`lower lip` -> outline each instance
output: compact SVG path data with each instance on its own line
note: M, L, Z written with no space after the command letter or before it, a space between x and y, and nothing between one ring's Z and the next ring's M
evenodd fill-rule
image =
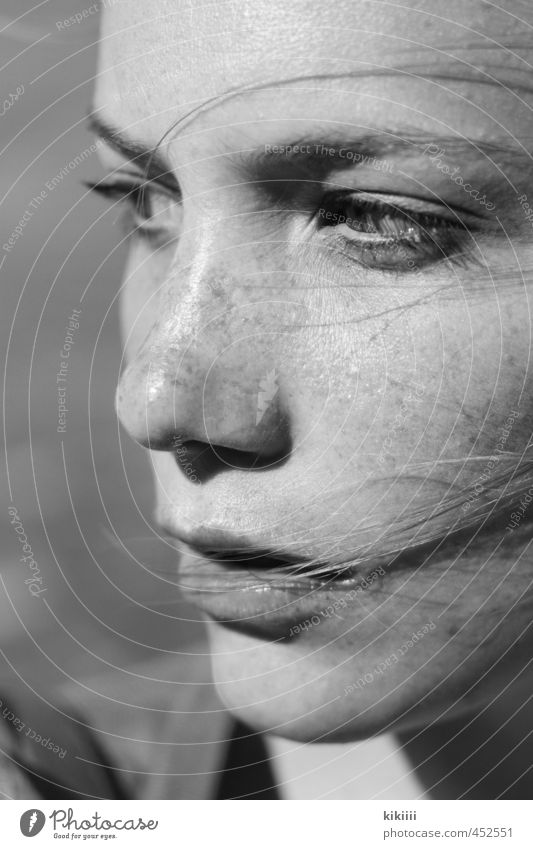
M329 602L329 598L340 590L346 591L356 584L352 581L323 586L304 580L289 580L277 583L273 578L268 579L233 565L184 555L179 564L179 586L185 596L201 609L213 620L231 629L273 641L286 639L295 635L294 628L317 616Z

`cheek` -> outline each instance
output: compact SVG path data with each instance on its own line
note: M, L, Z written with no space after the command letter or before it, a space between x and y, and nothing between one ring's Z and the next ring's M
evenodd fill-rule
M309 491L321 492L321 523L326 514L328 530L344 540L346 549L374 538L369 528L378 527L380 535L403 511L406 527L415 516L422 521L432 507L457 499L455 518L464 518L460 505L492 456L498 452L497 473L492 468L477 504L481 509L484 499L492 497L500 474L508 475L515 456L519 457L528 442L533 424L527 402L531 379L525 367L529 360L530 318L521 298L442 299L433 303L416 303L411 290L410 301L390 309L374 304L363 320L345 311L345 321L314 335L307 357L300 357L298 374L294 376L294 403L300 415L303 472ZM440 530L436 517L432 533Z
M377 316L345 323L328 355L331 362L327 397L321 398L329 408L328 426L334 421L343 440L342 456L348 460L357 454L369 473L376 464L398 471L406 463L458 459L490 453L511 410L520 408L520 422L513 434L512 446L517 446L530 435L530 423L527 399L532 376L526 370L529 359L530 319L520 298L504 302L468 303L454 300L392 308L385 317Z
M120 325L126 362L130 361L143 344L150 330L159 317L161 310L159 293L167 275L171 259L164 251L157 258L147 250L142 242L131 240L127 263L122 282L119 299Z

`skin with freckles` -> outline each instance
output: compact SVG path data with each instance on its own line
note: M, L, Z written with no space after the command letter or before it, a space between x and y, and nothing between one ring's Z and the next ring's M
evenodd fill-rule
M201 4L171 0L132 0L105 10L94 118L104 137L107 194L137 200L128 218L130 252L121 295L126 365L116 397L119 416L132 437L151 450L157 491L157 518L182 554L179 576L208 621L215 679L226 704L253 726L300 739L356 739L388 729L414 727L485 705L528 660L531 566L527 504L513 529L511 517L532 485L528 449L532 428L531 303L533 231L526 204L533 204L533 160L531 11L525 3L450 2L353 0L332 5L311 1ZM321 582L304 581L270 593L268 575L205 563L205 549L276 553L324 569Z

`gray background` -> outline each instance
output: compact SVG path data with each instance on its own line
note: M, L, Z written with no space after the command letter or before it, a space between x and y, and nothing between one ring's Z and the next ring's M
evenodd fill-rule
M4 688L17 682L41 692L73 678L114 674L114 668L180 651L198 634L195 611L181 601L174 583L175 554L151 532L152 486L148 455L119 430L113 404L115 386L121 365L116 299L125 257L124 248L115 249L122 236L110 213L96 221L106 208L101 200L86 196L81 181L103 175L94 153L48 192L8 255L1 249L1 336L6 374L6 450L9 478L3 477L3 539L0 594L0 658ZM84 126L90 106L95 69L98 14L66 30L58 30L56 22L92 4L53 0L36 6L16 0L3 0L1 14L1 102L23 84L25 92L0 119L2 192L0 245L4 244L32 200L60 170L95 141ZM58 435L56 380L67 322L73 308L82 310L69 363L67 390L67 433ZM7 515L11 500L18 510L48 591L34 599L24 582L30 571L19 559L23 554Z

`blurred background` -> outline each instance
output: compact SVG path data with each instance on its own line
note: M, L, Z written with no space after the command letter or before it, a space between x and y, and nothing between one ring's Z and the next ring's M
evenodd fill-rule
M20 0L3 0L0 16L1 71L0 142L2 176L0 262L2 308L0 314L4 372L5 471L2 486L3 540L0 591L0 641L3 687L17 678L40 693L76 678L111 674L119 667L181 651L199 634L194 612L181 601L173 582L175 555L151 530L152 492L150 464L146 453L120 431L114 409L114 391L122 364L116 305L125 253L118 244L123 236L102 201L87 195L83 182L103 175L86 125L96 68L96 48L100 3L48 0L34 5ZM10 507L16 508L37 566L30 567L11 520ZM71 316L77 316L79 327L72 329L67 370L60 368ZM58 432L58 386L65 397L64 432ZM64 28L60 22L81 12L82 20ZM32 585L24 582L37 576L43 580Z

